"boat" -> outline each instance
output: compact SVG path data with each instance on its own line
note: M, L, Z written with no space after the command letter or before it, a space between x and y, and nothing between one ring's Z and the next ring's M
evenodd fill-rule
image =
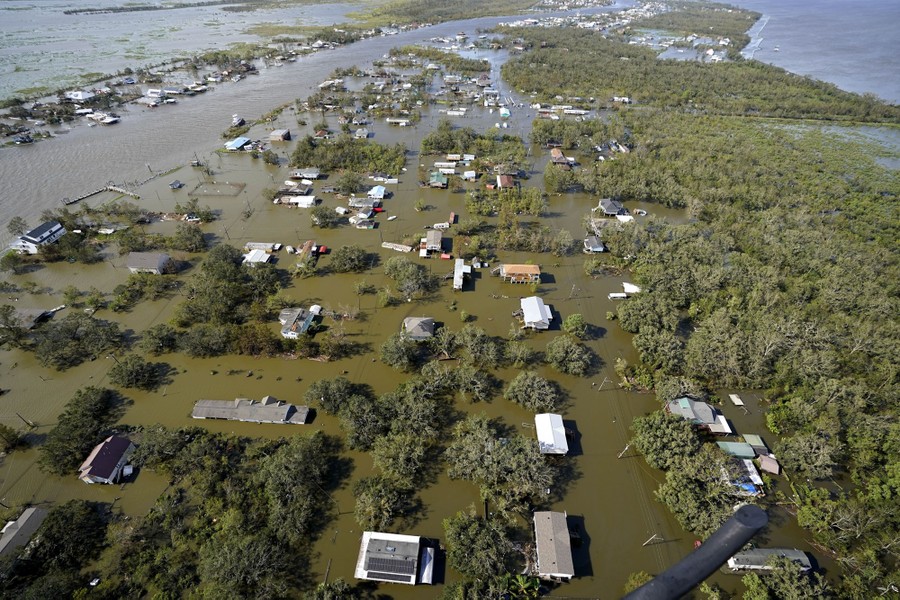
M388 221L392 221L396 219L397 217L396 215L392 215L387 218Z
M237 127L241 126L245 124L245 120L237 114L233 114L235 115L232 115L232 127Z

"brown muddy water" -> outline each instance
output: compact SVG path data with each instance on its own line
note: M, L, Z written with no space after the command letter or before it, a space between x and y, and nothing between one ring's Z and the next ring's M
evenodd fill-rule
M538 351L559 334L559 322L569 314L582 313L599 334L587 342L603 362L599 370L587 379L565 376L543 367L538 372L559 382L570 398L561 411L569 427L578 431L571 460L578 474L552 508L583 519L583 545L576 553L576 578L556 591L558 596L591 598L619 596L629 573L642 570L656 574L688 553L694 543L652 494L663 478L630 449L617 459L629 440L632 418L658 408L654 396L623 391L615 385L615 359L637 360L630 337L605 315L617 307L606 297L628 277L586 277L581 254L563 258L523 253L500 253L498 262L537 262L545 273L537 294L553 307L555 330L530 335L527 340ZM212 430L257 437L304 435L316 430L341 435L336 418L319 413L312 424L296 427L190 420L191 405L199 398L261 397L268 394L290 402L300 402L310 382L344 374L353 381L369 383L378 394L392 390L404 376L376 360L380 342L399 329L403 317L429 315L453 330L461 329L460 312L466 311L491 335L507 337L520 297L532 295L530 288L503 283L481 268L459 293L446 281L434 300L378 309L374 296L356 296L352 285L362 278L379 287L387 284L380 267L362 275L329 275L293 280L285 292L302 306L316 301L327 309L359 308L363 317L343 324L352 341L368 345L373 351L331 363L236 356L197 360L174 354L159 357L178 371L170 384L152 393L126 391L131 402L120 422L131 425L204 426ZM465 194L418 188L419 164L431 164L417 155L420 141L441 116L430 110L416 127L392 128L381 122L369 127L379 143L403 142L411 152L399 184L386 186L392 193L375 230L313 230L307 210L276 206L262 199L261 191L286 179L287 167L270 167L244 153L222 155L212 151L231 111L216 91L218 117L203 124L204 146L188 143L174 145L163 166L186 163L196 153L213 169L213 180L244 186L235 196L199 196L200 203L219 211L219 220L203 227L217 241L239 246L251 241L297 245L311 238L332 248L355 243L379 253L382 261L398 254L380 247L381 242L422 235L424 226L447 220L450 211L465 219ZM73 391L85 385L105 385L112 360L102 357L62 373L39 366L29 354L0 352L0 387L11 390L0 399L0 420L9 426L22 426L18 414L38 425L31 437L36 441L50 429ZM36 468L36 450L11 454L0 463L0 501L8 505L59 503L74 497L111 502L124 513L135 515L146 512L167 484L162 477L146 471L124 486L88 486L75 479L46 476ZM16 306L50 308L62 304L61 290L71 283L84 291L93 286L108 292L128 278L123 259L107 248L105 261L95 265L55 264L10 279L15 282L33 281L45 292L34 295L18 293ZM353 519L352 482L322 502L335 502L340 514L316 544L315 578L352 578L361 531ZM481 507L476 486L444 477L420 493L427 509L409 533L442 539L441 520L462 510ZM153 210L169 210L207 177L198 169L187 167L141 186L141 205ZM597 200L581 193L550 197L548 215L541 220L554 229L565 228L580 240L583 217ZM99 312L98 317L119 322L124 330L135 334L169 319L182 297L177 296L141 304L129 313ZM533 436L533 415L500 397L488 403L456 403L462 413L485 412ZM750 415L722 406L741 431L765 434L762 410L755 395L748 403ZM379 591L399 600L440 596L440 588L382 585ZM801 532L785 517L769 537L776 543L804 548ZM267 129L287 127L301 135L296 113L289 109L265 127L255 127L248 136L263 139ZM483 130L500 119L482 108L456 123ZM527 137L532 111L514 108L509 132ZM104 178L140 178L131 156L127 170L105 164ZM367 455L354 453L353 480L371 474L373 464ZM642 204L648 212L673 221L685 220L685 213ZM533 176L525 185L540 187L545 156L534 153ZM426 262L436 275L451 272L452 262L408 256ZM160 128L160 135L170 144L181 122ZM258 93L256 100L242 99L261 113L271 106ZM117 140L137 156L143 140ZM174 222L147 225L147 231L172 232ZM715 579L728 589L737 586L737 578L718 574ZM417 213L412 206L421 197L433 208ZM277 153L288 156L295 141L276 145ZM289 269L292 256L279 252L278 266ZM316 71L322 80L337 64L328 62ZM173 192L166 183L178 177L187 186ZM506 369L497 374L507 383L516 373ZM664 542L642 546L654 533ZM323 204L333 208L339 202L326 195ZM34 145L41 153L58 141ZM91 200L95 205L112 199L100 195ZM84 135L106 135L106 131L85 131ZM253 214L245 220L241 213L250 207ZM298 115L314 123L318 115ZM448 571L447 582L458 576ZM444 236L454 238L453 227Z

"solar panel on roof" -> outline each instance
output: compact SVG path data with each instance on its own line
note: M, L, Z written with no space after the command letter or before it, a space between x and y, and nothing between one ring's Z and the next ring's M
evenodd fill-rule
M400 574L411 575L415 574L416 565L415 561L404 560L392 558L370 557L367 562L366 566L368 571L376 571Z
M388 580L391 581L405 582L410 581L411 575L399 575L391 573L378 572L368 571L366 576L370 579Z

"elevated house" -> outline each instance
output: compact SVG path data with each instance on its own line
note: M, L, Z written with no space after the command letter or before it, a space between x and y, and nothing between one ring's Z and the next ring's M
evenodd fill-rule
M535 425L540 451L543 454L558 454L563 455L568 453L568 444L566 433L561 415L549 413L535 414Z
M499 268L499 273L502 280L506 282L515 283L540 283L541 270L539 265L523 264L501 264Z
M529 328L537 330L548 330L552 319L552 314L548 306L544 304L543 300L538 297L534 296L521 299L520 304L523 322L523 328Z
M87 458L79 468L79 478L86 483L93 484L93 483L112 484L117 483L122 472L128 460L135 449L135 445L126 438L115 436L110 436L94 448Z
M309 411L307 406L298 406L281 401L271 396L265 396L259 402L245 398L237 398L233 401L221 400L210 400L202 399L197 401L192 412L192 418L199 419L216 419L269 424L302 424L306 422Z
M716 434L732 434L732 429L725 417L709 404L685 396L668 402L666 410L672 414L678 415L690 421L694 424Z
M464 259L460 258L455 259L453 278L453 290L462 290L465 276L470 275L472 271L472 265L465 265Z
M67 232L58 221L48 221L20 236L9 246L9 249L20 253L29 254L37 254L41 246L55 242Z
M424 341L432 338L434 334L435 324L434 319L430 317L408 317L403 320L401 332L402 336L413 341Z
M164 253L140 252L130 252L127 257L126 263L128 268L131 273L149 273L158 275L172 272L173 268L173 262L169 255Z
M43 522L49 512L45 509L36 507L30 507L25 509L19 517L14 521L10 521L5 525L0 533L0 557L6 556L14 553L20 548L28 544L34 534Z
M362 537L354 575L356 579L413 585L418 583L431 584L433 580L434 556L434 549L423 544L423 540L420 536L364 531Z
M281 336L287 339L295 339L307 331L321 311L321 306L317 305L312 305L309 309L299 308L287 308L281 311L279 315L279 321L282 325Z
M568 580L574 577L575 572L566 513L551 511L535 511L533 518L536 547L536 557L535 572L541 578L557 580Z

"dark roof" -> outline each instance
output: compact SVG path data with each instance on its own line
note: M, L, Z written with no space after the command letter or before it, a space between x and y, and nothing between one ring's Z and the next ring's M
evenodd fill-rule
M132 445L131 441L126 438L111 436L97 445L79 469L81 476L93 476L104 479L109 479L113 474L120 460Z
M60 226L60 223L57 221L49 221L44 223L30 231L26 233L23 237L30 238L36 240L49 231L56 227Z

